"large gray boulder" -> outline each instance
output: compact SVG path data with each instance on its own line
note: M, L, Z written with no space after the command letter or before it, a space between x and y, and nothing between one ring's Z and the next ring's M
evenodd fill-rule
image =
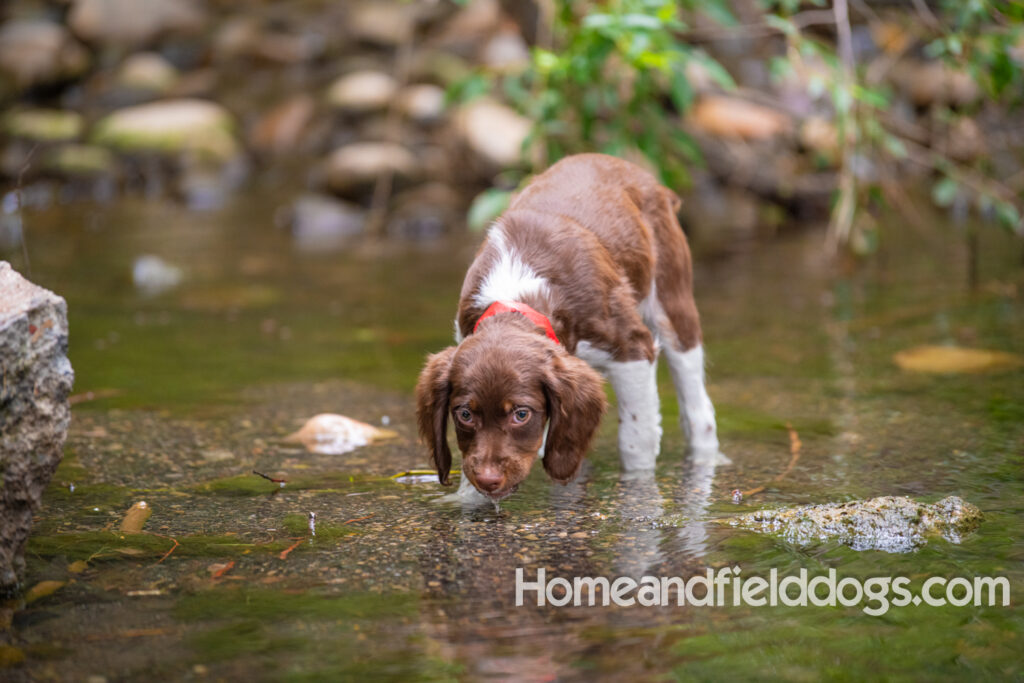
M70 419L68 396L73 382L73 370L67 357L68 331L66 304L64 299L24 279L5 262L0 261L0 426L0 595L14 591L24 565L23 550L32 525L32 515L41 503L42 494L62 458L62 449Z

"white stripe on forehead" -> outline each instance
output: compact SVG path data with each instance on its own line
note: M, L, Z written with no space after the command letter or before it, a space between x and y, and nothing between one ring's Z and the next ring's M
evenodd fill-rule
M499 223L494 223L488 233L489 246L496 250L497 260L485 278L479 290L474 296L473 301L477 306L484 307L495 301L519 301L525 297L533 295L547 296L549 292L548 282L525 263L515 249L510 245L502 227Z

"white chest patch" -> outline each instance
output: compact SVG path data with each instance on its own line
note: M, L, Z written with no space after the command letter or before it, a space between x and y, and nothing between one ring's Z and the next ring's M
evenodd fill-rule
M524 262L512 246L508 242L501 226L496 223L488 232L488 240L497 253L497 261L485 278L479 290L474 296L474 304L484 307L498 300L516 301L531 295L548 296L548 282Z

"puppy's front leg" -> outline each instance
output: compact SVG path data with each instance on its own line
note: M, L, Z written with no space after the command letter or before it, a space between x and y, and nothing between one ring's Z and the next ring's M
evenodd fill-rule
M653 469L659 452L662 433L660 409L656 378L656 361L636 360L621 362L609 362L606 367L606 374L616 394L619 420L618 443L623 469L627 471Z

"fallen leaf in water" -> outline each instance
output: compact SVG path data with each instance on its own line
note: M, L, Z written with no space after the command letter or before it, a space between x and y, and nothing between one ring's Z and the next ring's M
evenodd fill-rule
M88 569L88 563L83 560L78 560L73 562L68 565L67 569L69 573L77 574L82 573Z
M216 579L221 577L229 571L235 566L235 561L230 561L225 563L215 563L208 566L207 569L211 574L212 578Z
M902 370L930 373L973 373L1006 370L1021 367L1024 363L1024 358L1015 354L1000 351L942 346L931 346L926 345L911 348L894 354L893 360Z
M8 645L0 644L0 669L11 667L25 662L25 654L21 649Z
M35 601L53 594L58 590L66 585L67 582L63 581L47 580L49 581L42 581L36 584L25 593L25 603L29 604Z
M308 420L301 429L285 438L286 442L302 443L309 452L327 455L339 455L374 442L397 437L395 432L378 428L338 414L319 414Z
M113 551L124 556L135 557L142 556L147 554L147 552L141 549L128 547L129 548L117 548Z
M152 513L151 507L144 501L139 501L132 506L127 512L120 526L120 531L124 533L141 533L142 529Z

